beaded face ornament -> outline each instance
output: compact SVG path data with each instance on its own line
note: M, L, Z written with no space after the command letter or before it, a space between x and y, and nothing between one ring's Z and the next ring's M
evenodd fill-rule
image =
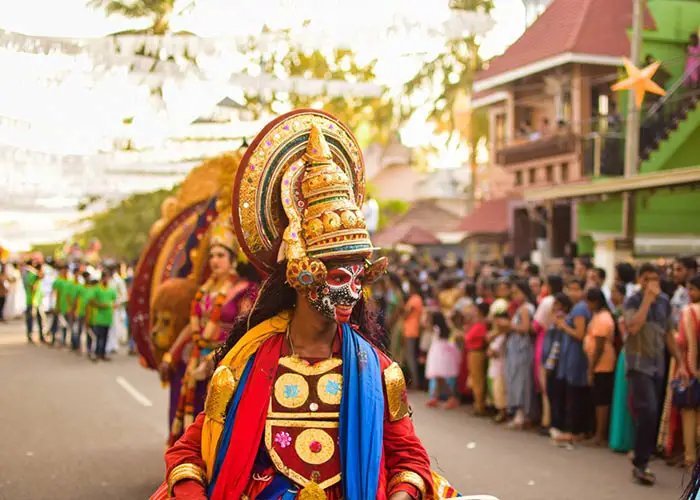
M325 317L340 323L348 322L354 306L362 298L362 290L365 273L364 266L359 264L334 266L327 272L326 285L307 292L307 298L311 306Z

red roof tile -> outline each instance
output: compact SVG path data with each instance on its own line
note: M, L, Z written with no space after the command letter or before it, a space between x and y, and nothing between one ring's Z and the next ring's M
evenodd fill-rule
M434 233L447 232L451 231L459 220L460 216L439 206L435 200L427 199L415 201L407 212L396 219L392 220L392 224L406 224L410 226L420 227Z
M632 10L633 0L553 0L551 4L529 28L503 54L492 59L487 68L476 76L475 81L480 81L548 58L567 53L603 56L622 57L630 54L630 44L627 31L632 25ZM655 29L655 23L648 10L645 13L645 29Z
M433 233L419 226L413 225L409 223L398 223L400 224L391 225L376 234L372 238L373 244L379 247L390 247L400 243L402 244L419 245L439 244L442 242Z
M461 220L456 230L474 234L495 234L504 233L509 230L508 223L508 214L510 198L500 198L502 199L489 200L485 201L468 215Z

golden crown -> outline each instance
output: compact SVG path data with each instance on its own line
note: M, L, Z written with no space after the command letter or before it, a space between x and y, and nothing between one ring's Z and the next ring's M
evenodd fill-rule
M230 250L235 253L237 253L237 244L232 224L231 216L230 212L227 211L220 214L217 218L212 227L209 242L209 246L221 246Z
M283 178L281 193L289 224L284 234L284 244L281 248L280 257L288 259L287 279L292 286L303 288L320 285L325 279L326 269L321 260L345 259L355 257L366 259L372 256L373 249L361 210L356 204L352 185L348 176L341 168L334 163L330 149L320 128L314 122L311 126L306 150L302 158L288 168ZM301 175L301 191L304 201L304 211L300 213L292 201L292 190Z
M362 213L355 201L349 177L333 162L330 150L320 129L314 124L311 129L307 150L304 157L305 167L302 182L302 193L307 206L303 215L302 232L308 255L323 259L356 255L370 257L372 253L372 246Z

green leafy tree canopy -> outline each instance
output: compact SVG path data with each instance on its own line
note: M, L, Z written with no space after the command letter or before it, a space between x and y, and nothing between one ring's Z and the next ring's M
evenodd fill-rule
M408 97L427 95L425 101L409 108L408 115L424 104L430 106L429 119L437 123L439 130L448 131L451 136L457 130L462 138L473 148L481 137L485 137L488 129L485 114L474 113L467 127L459 128L455 112L459 99L463 96L470 95L475 74L483 68L484 61L479 54L479 36L469 35L463 38L448 40L443 51L430 60L426 61L415 75L405 84L405 92ZM490 12L494 6L493 0L452 0L449 6L455 10Z
M161 215L161 205L166 198L175 194L177 187L170 190L160 190L149 193L131 195L112 207L101 213L96 214L88 219L91 223L91 228L80 234L76 235L75 239L88 241L94 238L98 239L102 245L100 253L103 257L129 261L136 261L147 243L149 238L149 230L151 226Z

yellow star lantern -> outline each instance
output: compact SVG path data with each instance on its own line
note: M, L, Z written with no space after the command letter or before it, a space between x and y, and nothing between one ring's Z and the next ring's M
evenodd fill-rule
M663 96L667 92L653 81L652 78L660 66L660 62L657 61L642 69L637 68L633 63L624 57L623 61L628 77L618 82L612 86L612 91L629 90L634 90L636 108L640 109L646 92L651 92Z

